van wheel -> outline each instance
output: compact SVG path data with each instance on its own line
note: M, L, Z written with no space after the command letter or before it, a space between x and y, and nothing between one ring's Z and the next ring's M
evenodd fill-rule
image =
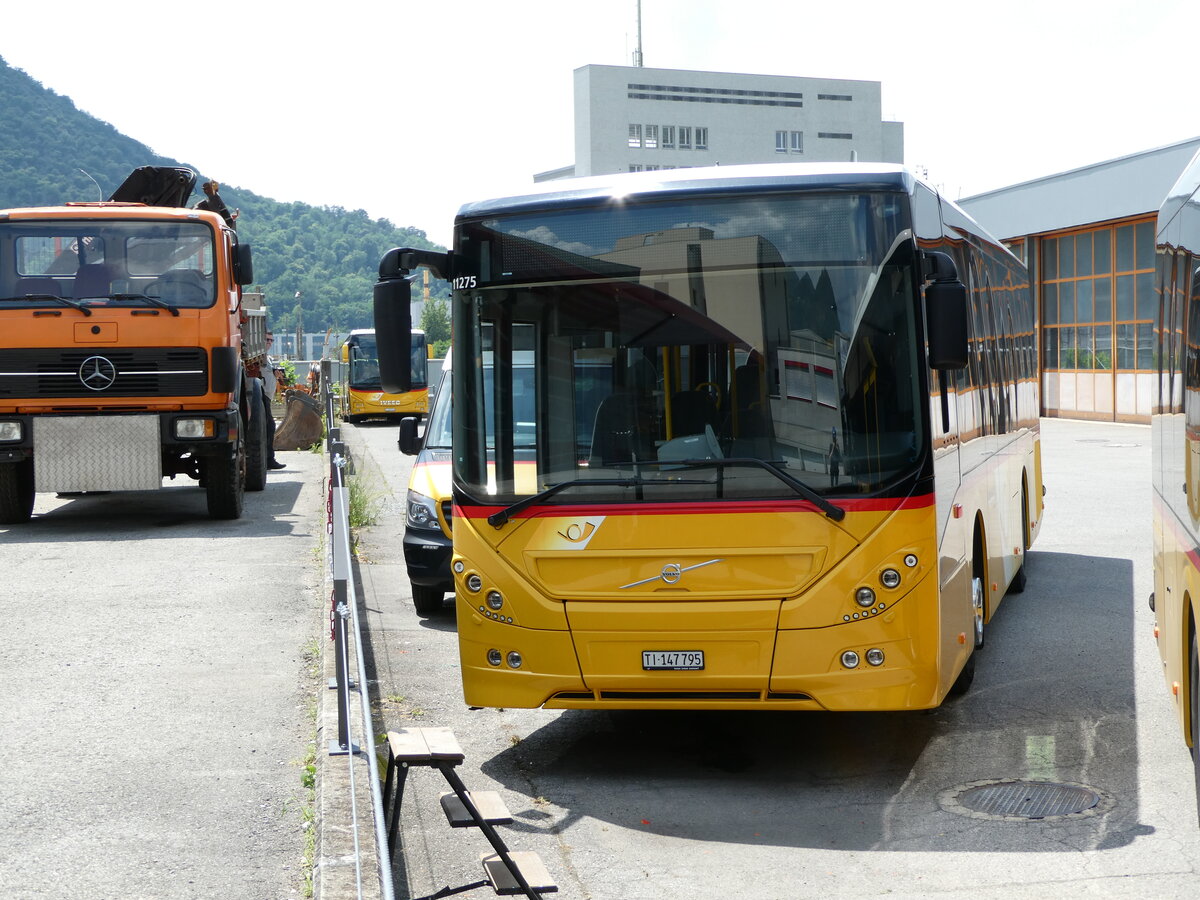
M412 585L412 594L415 611L422 617L429 617L441 611L443 607L444 591L438 588L418 585Z
M0 524L21 524L30 521L34 504L34 485L33 462L30 458L19 462L0 464Z

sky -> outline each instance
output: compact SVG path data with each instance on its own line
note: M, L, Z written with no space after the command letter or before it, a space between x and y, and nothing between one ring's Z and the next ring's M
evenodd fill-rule
M364 210L448 246L454 216L461 203L503 195L532 182L532 174L573 164L573 70L584 65L631 65L638 34L636 0L347 0L320 4L307 0L220 0L188 7L141 0L5 4L0 58L155 152L191 164L203 175L276 199ZM880 81L884 119L904 122L906 162L955 199L1199 136L1200 113L1190 99L1196 79L1190 35L1194 0L1009 0L999 3L957 0L641 0L643 64L650 67Z

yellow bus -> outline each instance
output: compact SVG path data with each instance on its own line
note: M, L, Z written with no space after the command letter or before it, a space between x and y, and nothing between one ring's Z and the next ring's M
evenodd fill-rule
M406 390L397 392L384 391L380 381L380 369L374 329L354 329L350 333L340 347L340 387L339 396L340 412L344 421L355 423L368 418L387 418L420 417L428 412L427 350L424 332L418 329L411 329L410 374L409 386Z
M397 248L384 256L374 298L385 384L399 386L405 373L409 275L423 264L452 282L453 367L453 561L464 699L468 705L493 707L886 710L930 708L970 686L987 624L1007 590L1024 588L1026 552L1040 528L1042 501L1033 312L1025 267L963 212L900 166L849 164L686 169L610 176L539 186L519 197L468 204L457 215L452 252L441 254ZM532 423L514 401L517 361L532 369Z
M1157 219L1157 277L1160 307L1157 325L1155 355L1159 368L1157 396L1153 407L1154 515L1155 581L1149 604L1155 615L1154 633L1184 739L1190 747L1196 772L1197 798L1200 802L1200 651L1198 647L1200 582L1200 192L1200 153L1190 163L1164 201Z

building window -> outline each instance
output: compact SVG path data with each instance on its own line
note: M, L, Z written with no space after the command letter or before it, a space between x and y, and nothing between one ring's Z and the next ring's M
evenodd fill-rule
M630 172L639 172L643 171L643 166L639 164L632 164L628 167Z
M680 149L691 149L691 128L687 126L679 126L678 131L678 145Z
M628 146L631 148L640 148L642 145L642 126L639 124L629 124Z
M778 153L786 153L788 149L788 131L775 131L775 151Z
M644 147L648 149L658 149L658 125L645 125L645 132Z
M819 132L818 135L819 138L832 139L849 140L853 139L853 133L841 133Z
M1154 284L1154 220L1145 220L1041 239L1041 317L1043 368L1048 370L1135 371L1154 371L1154 325L1159 306Z
M661 134L662 138L662 142L661 144L664 149L669 148L674 148L675 140L675 126L662 126Z
M803 136L803 132L799 131L792 131L790 134L790 151L793 153L804 153Z
M852 101L852 95L828 94L818 94L817 99L819 100L842 101Z
M708 127L695 127L695 149L700 150L708 150Z

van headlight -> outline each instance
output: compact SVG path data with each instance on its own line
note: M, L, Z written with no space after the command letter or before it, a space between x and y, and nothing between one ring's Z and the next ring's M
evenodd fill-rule
M435 501L410 489L407 496L407 526L414 529L440 531L441 527L437 514Z

